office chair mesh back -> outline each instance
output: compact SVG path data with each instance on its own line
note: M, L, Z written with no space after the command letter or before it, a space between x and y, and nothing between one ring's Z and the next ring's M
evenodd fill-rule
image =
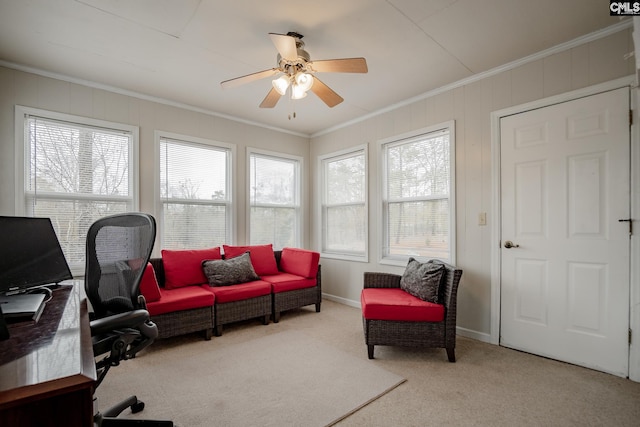
M138 352L152 343L157 336L157 327L149 318L143 299L138 298L140 282L152 251L156 233L155 219L150 215L138 213L127 213L101 218L91 225L87 234L85 280L85 289L94 312L94 318L90 323L94 355L96 359L96 389L103 380L111 367L120 365L120 361L134 358ZM133 413L143 411L145 404L135 396L131 396L125 400L102 412L97 412L94 416L94 425L98 427L141 425L139 426L172 427L172 421L152 420L131 420L117 417L129 407Z
M86 252L85 289L94 311L95 317L100 318L113 314L126 312L143 307L138 300L140 282L152 250L156 231L155 219L150 215L135 213L124 214L105 217L95 222L88 231Z

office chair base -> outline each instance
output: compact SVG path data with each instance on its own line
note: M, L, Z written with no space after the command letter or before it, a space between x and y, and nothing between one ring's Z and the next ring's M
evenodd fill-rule
M101 413L103 418L111 418L116 417L128 408L131 408L132 413L138 413L144 409L144 402L138 400L136 396L130 396L130 397L114 406L111 407Z
M103 419L101 424L96 424L102 427L132 427L136 426L149 427L174 427L173 421L166 421L144 420L125 419L117 418L109 418L107 419Z
M94 425L97 427L119 427L135 426L158 427L174 427L173 421L155 420L143 420L120 418L116 418L129 407L133 413L141 412L145 406L144 402L138 400L136 396L132 396L127 399L101 413L99 411L94 417Z

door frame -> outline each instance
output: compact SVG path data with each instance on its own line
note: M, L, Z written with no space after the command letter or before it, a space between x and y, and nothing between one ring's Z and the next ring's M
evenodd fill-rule
M500 338L501 272L501 252L500 248L501 232L501 190L500 186L501 166L501 156L500 121L503 117L553 105L628 86L630 91L631 107L633 111L633 123L630 134L631 163L630 167L631 187L631 216L636 224L635 230L640 230L640 159L640 126L638 126L639 117L636 105L637 90L635 76L631 75L623 78L519 105L496 111L491 113L491 190L492 194L491 243L491 303L490 342L499 346ZM640 383L640 233L636 232L631 238L630 258L630 293L629 304L630 327L635 333L629 351L629 378Z

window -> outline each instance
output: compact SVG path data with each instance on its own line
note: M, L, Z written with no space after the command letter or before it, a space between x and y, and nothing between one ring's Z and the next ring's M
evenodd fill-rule
M162 207L161 220L159 225L162 248L173 249L184 249L207 248L231 242L232 218L231 176L232 146L200 139L165 133L157 132L159 150L160 196Z
M299 247L301 243L300 175L301 159L297 157L269 153L250 149L248 153L249 161L249 244L267 244L272 243L275 249L281 249L285 247Z
M320 158L321 188L321 221L322 225L321 242L323 256L345 258L367 262L368 246L367 195L367 165L366 161L367 153L366 146L354 150L330 154Z
M406 263L408 257L437 258L454 263L454 235L455 231L454 218L454 128L452 122L445 125L424 130L412 135L408 135L389 141L383 141L381 148L382 153L383 235L382 256L384 260Z
M137 148L138 128L130 126L16 106L16 129L23 129L16 137L17 164L24 168L18 178L17 215L50 217L73 275L84 274L86 236L89 226L96 220L104 216L128 211L137 210Z

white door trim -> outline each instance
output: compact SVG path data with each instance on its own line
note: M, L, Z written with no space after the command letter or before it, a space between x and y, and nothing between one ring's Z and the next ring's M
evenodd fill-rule
M490 342L499 345L500 318L501 262L499 243L501 239L500 232L501 228L500 169L500 118L507 116L572 100L623 87L633 87L635 83L635 75L627 77L523 104L492 112L491 117L491 146L492 164L491 168L492 188L491 249L491 323ZM630 314L630 321L631 327L635 332L634 340L636 345L630 345L629 378L640 383L640 244L637 237L632 239L631 253ZM640 189L634 185L640 174L640 155L637 148L640 137L637 130L638 126L633 126L631 134L631 142L632 162L631 166L632 186L632 217L638 218L640 211ZM636 92L631 90L632 105L636 105ZM636 112L634 122L639 118ZM640 223L636 222L636 228L640 227Z

